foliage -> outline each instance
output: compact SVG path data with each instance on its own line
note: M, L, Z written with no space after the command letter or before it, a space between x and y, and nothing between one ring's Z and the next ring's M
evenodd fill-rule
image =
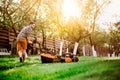
M120 52L120 48L119 50L120 44L120 22L117 22L115 23L114 24L115 29L113 28L110 29L109 39L110 37L109 42L109 43L111 47L111 49L117 52Z
M82 39L87 37L88 36L94 31L94 27L96 26L96 21L102 9L109 1L103 0L101 1L101 5L100 3L93 0L89 0L85 2L86 1L78 1L79 6L83 7L82 8L82 13L81 11L82 15L80 18L73 17L71 16L69 20L67 21L69 22L64 21L66 20L64 16L63 17L62 5L63 1L62 0L60 1L49 1L45 0L47 1L43 1L41 6L45 5L44 6L44 10L45 8L47 12L44 17L48 23L48 18L52 20L49 20L50 23L46 26L52 25L52 28L47 30L46 32L50 33L50 35L46 33L47 34L46 36L52 37L50 36L57 38L55 37L59 37L61 39L66 39L70 41L75 42L77 41L78 42ZM54 33L52 32L55 31ZM59 6L58 4L59 2Z
M0 25L8 26L13 29L17 37L17 30L21 30L21 28L29 23L29 21L34 20L36 21L36 27L34 33L35 36L38 37L42 38L43 43L44 45L45 38L56 38L65 39L70 41L74 43L75 42L82 42L82 39L87 38L85 39L89 39L87 37L91 36L91 38L95 38L96 36L93 32L94 32L95 27L97 27L97 23L96 22L99 16L99 15L106 4L108 4L109 0L85 0L87 1L81 0L76 0L77 3L81 10L81 15L80 13L79 18L73 17L75 16L70 16L69 20L67 22L62 9L63 1L65 0L21 0L18 2L14 2L14 0L1 0L0 3L0 11L1 9L0 15L1 13L0 20L1 24ZM96 41L92 41L95 39L91 39L91 41L92 42L99 43ZM91 34L93 33L93 35Z
M28 21L31 22L29 21L34 19L34 17L30 15L33 15L35 11L34 12L34 7L33 6L39 1L37 0L33 0L35 1L31 0L27 1L28 0L22 0L19 2L15 2L12 0L1 0L0 2L1 2L0 6L1 4L1 15L2 13L1 17L0 22L1 20L1 25L3 26L7 26L13 29L17 37L17 30L20 30L21 28L21 26L25 25Z
M93 39L94 46L95 45L96 45L108 48L107 43L108 45L109 37L108 39L109 33L107 33L107 32L103 30L98 29L94 31L92 39Z
M81 23L77 20L75 19L77 18L71 18L69 22L65 25L64 30L63 34L64 32L64 39L68 40L69 41L75 43L73 42L78 42L82 39L83 39L86 34L90 34L86 31L85 32L85 27L83 27ZM74 19L74 23L73 21ZM65 36L65 34L66 34L66 35Z
M102 1L98 0L96 1L94 0L87 0L85 6L84 4L83 15L83 19L82 20L85 26L88 26L86 28L88 32L90 32L89 38L90 42L91 45L95 45L94 42L93 36L95 28L96 28L98 24L96 22L103 9L109 2L109 0L100 0Z

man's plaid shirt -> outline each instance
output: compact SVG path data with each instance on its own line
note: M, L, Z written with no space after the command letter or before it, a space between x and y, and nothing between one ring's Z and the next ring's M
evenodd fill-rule
M27 26L23 28L20 32L17 37L17 39L26 38L30 35L32 31L32 27L28 26Z

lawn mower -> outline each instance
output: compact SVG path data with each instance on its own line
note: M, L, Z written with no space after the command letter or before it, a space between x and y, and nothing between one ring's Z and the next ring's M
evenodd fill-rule
M42 63L47 63L60 62L78 62L79 59L78 58L76 55L78 44L79 43L75 43L75 44L73 52L74 53L68 52L68 49L67 50L67 52L63 53L62 52L62 42L60 45L60 50L59 54L52 54L48 52L44 51L41 55L41 59Z

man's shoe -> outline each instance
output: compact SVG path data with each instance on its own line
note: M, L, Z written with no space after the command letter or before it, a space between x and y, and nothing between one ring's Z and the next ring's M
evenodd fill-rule
M20 62L23 62L23 60L21 56L20 58Z

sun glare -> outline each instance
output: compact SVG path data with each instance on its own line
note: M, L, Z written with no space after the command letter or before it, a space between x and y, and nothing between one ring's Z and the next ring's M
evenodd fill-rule
M79 6L78 5L76 0L64 0L63 3L62 7L64 16L66 19L66 21L68 21L70 17L75 17L79 18L81 14L81 10Z

